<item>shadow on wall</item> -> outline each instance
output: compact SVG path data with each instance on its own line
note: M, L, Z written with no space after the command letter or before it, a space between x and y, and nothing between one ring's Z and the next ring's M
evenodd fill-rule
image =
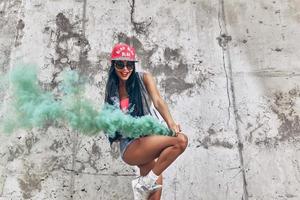
M154 44L152 49L146 50L143 45L138 38L134 36L130 37L123 33L117 34L118 42L126 43L133 46L136 50L137 54L141 59L141 67L147 70L157 77L160 76L166 77L159 81L161 88L164 88L168 99L170 99L171 94L180 94L194 88L196 86L202 87L203 83L209 80L214 74L210 72L204 72L194 80L190 80L192 81L187 83L186 78L189 72L189 67L179 49L172 49L168 47L164 49L162 57L161 64L156 65L151 62L151 56L158 51L159 46L156 44Z

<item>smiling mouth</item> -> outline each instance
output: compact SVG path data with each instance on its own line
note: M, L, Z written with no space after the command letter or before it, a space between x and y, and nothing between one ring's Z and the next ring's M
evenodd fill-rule
M122 76L125 77L130 73L121 73Z

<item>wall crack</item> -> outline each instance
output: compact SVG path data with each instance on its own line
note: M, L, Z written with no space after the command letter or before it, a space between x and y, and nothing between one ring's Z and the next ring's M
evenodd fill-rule
M220 30L220 36L217 38L219 46L222 48L223 57L222 55L223 62L223 66L225 73L227 85L227 94L229 103L228 108L229 117L228 122L229 124L230 116L230 111L232 106L234 112L235 130L238 142L238 146L240 162L243 181L243 195L242 200L248 200L248 193L246 175L245 166L243 156L243 145L238 121L241 121L240 116L239 118L236 102L235 91L233 77L231 60L230 51L228 44L232 39L232 38L229 34L228 36L227 27L225 13L225 11L224 0L219 0L219 4L218 19Z
M152 22L152 18L150 17L149 16L149 20L144 21L140 22L135 21L134 17L135 11L135 0L131 0L131 3L129 0L128 2L130 6L130 19L131 23L133 26L133 30L138 34L148 35L148 31L149 27L150 26Z

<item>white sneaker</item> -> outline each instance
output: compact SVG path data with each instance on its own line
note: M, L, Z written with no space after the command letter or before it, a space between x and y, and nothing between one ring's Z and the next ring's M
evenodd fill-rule
M149 195L153 192L163 187L161 186L163 185L156 184L156 183L151 186L150 186L143 184L143 183L140 178L139 178L132 180L132 185L134 196L134 200L148 200Z

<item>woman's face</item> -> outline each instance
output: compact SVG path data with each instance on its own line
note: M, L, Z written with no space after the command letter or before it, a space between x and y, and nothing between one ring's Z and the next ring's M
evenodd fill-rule
M114 65L115 71L117 75L120 80L125 81L129 79L130 75L131 75L134 68L134 61L115 61L115 64Z

